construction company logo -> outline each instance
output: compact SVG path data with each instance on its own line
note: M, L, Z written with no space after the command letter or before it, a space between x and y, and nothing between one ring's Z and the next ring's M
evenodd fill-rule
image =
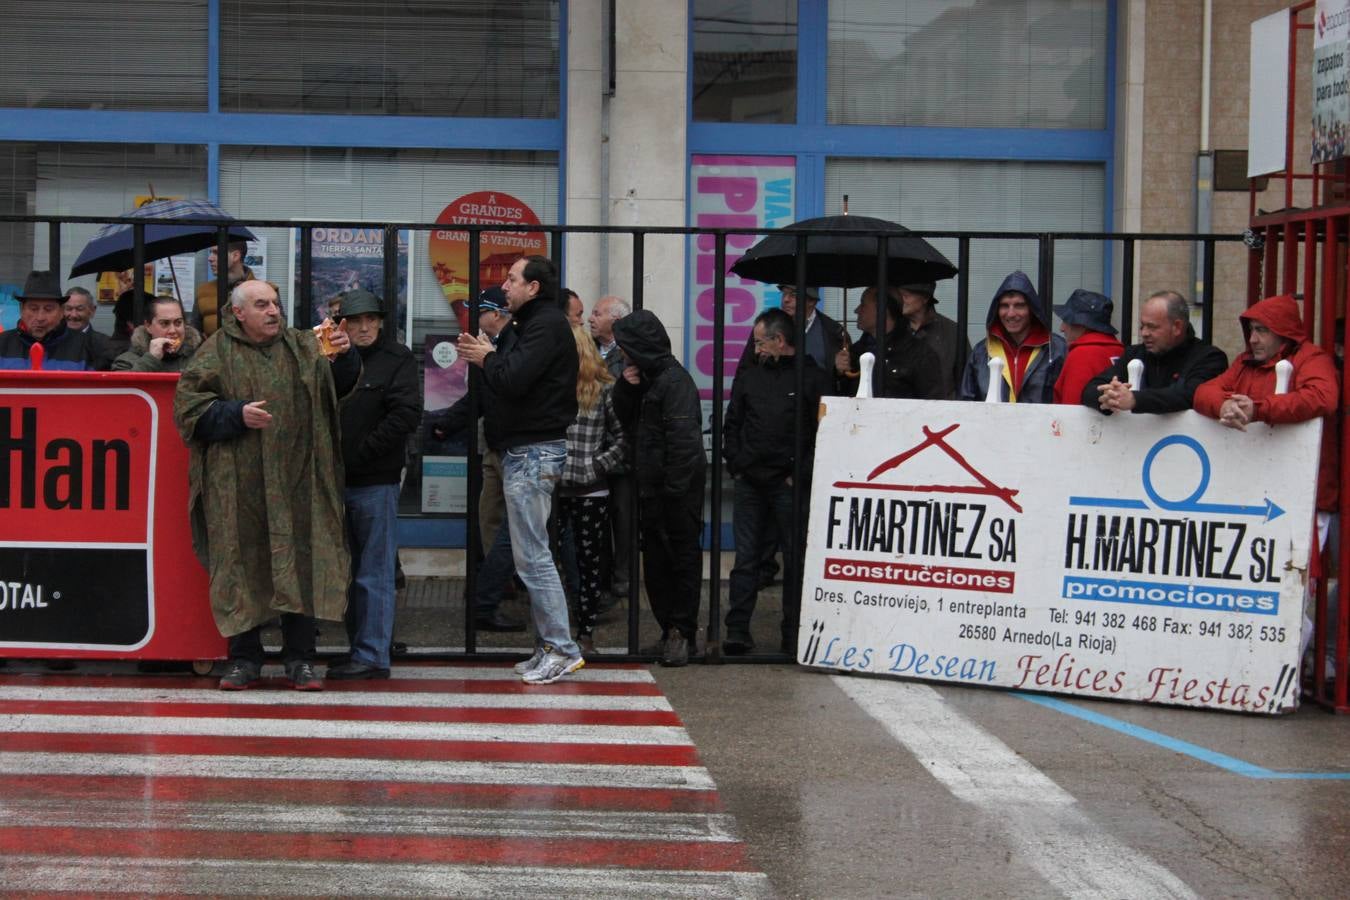
M1261 526L1283 516L1284 510L1267 496L1255 503L1223 503L1204 500L1212 475L1211 460L1201 443L1188 435L1171 435L1156 442L1145 455L1141 472L1142 498L1070 496L1064 539L1064 567L1069 572L1100 573L1104 576L1065 574L1062 584L1062 598L1078 602L1101 601L1216 612L1237 612L1276 616L1279 610L1279 586L1283 565L1277 557L1277 539L1261 533ZM1158 487L1161 480L1175 488L1179 472L1193 472L1198 476L1191 491L1179 499L1168 499ZM1165 466L1159 463L1170 449Z
M138 389L0 389L0 586L0 647L136 648L148 641L153 627L151 538L159 412L152 397Z
M939 430L923 426L924 440L879 464L862 481L836 480L828 497L823 577L828 580L951 590L1012 594L1015 586L1016 526L1022 510L1015 488L1000 485L975 468L948 439L960 426L955 423ZM910 598L915 604L928 602L922 596Z

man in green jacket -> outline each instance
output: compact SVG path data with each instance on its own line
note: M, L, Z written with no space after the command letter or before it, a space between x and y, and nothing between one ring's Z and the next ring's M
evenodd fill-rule
M179 432L190 448L189 507L195 552L210 572L210 600L218 629L229 639L230 660L219 687L228 691L248 688L258 680L263 658L261 628L280 613L286 676L297 690L320 690L324 685L313 669L314 619L342 620L351 564L345 547L342 490L344 482L337 399L351 390L360 375L360 362L343 330L332 333L333 360L323 356L315 332L285 327L275 284L250 279L231 291L231 307L219 330L207 339L182 373L175 398L175 417Z

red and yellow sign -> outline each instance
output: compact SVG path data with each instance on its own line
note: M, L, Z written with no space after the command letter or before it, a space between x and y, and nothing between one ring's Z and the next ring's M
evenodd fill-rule
M476 224L540 224L539 218L529 206L515 197L499 191L480 191L461 196L446 206L436 220L437 224L455 225ZM428 254L434 274L446 299L452 303L468 300L469 270L469 245L467 231L446 229L433 231L430 236ZM547 254L547 238L543 231L481 233L479 267L480 289L501 284L511 264L522 256Z

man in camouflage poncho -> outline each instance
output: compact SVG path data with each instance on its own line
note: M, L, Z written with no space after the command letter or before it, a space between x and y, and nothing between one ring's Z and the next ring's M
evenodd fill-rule
M313 670L314 618L340 621L344 612L350 564L344 541L342 495L343 476L336 397L350 391L359 377L360 363L343 331L334 332L335 359L330 363L321 352L314 332L284 327L276 285L250 279L231 292L231 307L217 332L204 342L180 377L175 400L175 420L190 449L190 515L195 551L210 575L210 599L218 629L229 638L230 660L219 687L228 690L245 689L257 681L263 658L261 627L280 613L286 674L297 690L320 690L323 684Z

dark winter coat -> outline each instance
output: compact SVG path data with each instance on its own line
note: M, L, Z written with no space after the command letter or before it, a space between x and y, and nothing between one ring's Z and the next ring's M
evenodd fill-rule
M648 310L637 310L613 324L617 342L642 375L637 386L621 378L614 388L614 405L629 437L636 443L638 488L640 498L670 498L701 510L706 463L702 432L700 398L693 379L672 355L669 337L659 319Z
M1049 319L1039 296L1026 274L1017 270L1004 279L992 299L986 321L988 337L975 346L968 359L958 394L959 399L983 401L987 395L989 386L989 362L992 356L1004 359L1002 402L1039 403L1054 403L1053 388L1067 354L1067 344L1063 337L1051 332ZM999 299L1009 291L1021 293L1026 297L1033 321L1030 332L1020 345L1014 346L1003 328L998 315Z
M204 339L200 332L191 326L185 326L182 343L177 351L172 353L166 352L163 358L157 358L149 352L149 346L152 339L146 327L141 325L133 333L130 340L130 349L118 356L110 366L113 371L127 370L141 372L180 372L186 365L192 355L200 346Z
M817 309L815 319L811 322L807 334L807 346L812 345L812 338L816 329L820 329L824 347L823 359L814 358L820 371L831 373L834 368L834 360L840 349L850 343L844 326ZM752 332L747 341L737 366L737 376L744 369L756 364L757 359Z
M887 334L884 381L884 396L888 398L923 399L945 399L941 360L927 343L913 336L905 323L900 322ZM855 394L858 386L858 361L862 354L875 351L876 342L873 334L867 331L853 344L850 352L852 376L840 376L836 378L838 392L851 395Z
M543 442L565 440L567 428L575 421L577 413L576 390L578 359L575 342L565 315L550 298L540 296L521 307L513 316L514 338L487 355L482 366L484 382L496 398L485 410L485 430L499 437L502 450Z
M1107 369L1094 376L1082 390L1080 398L1083 404L1099 410L1099 387L1108 384L1114 377L1124 384L1129 384L1128 365L1131 360L1140 359L1145 363L1141 389L1134 391L1135 405L1132 412L1159 414L1191 409L1193 395L1200 384L1222 373L1229 363L1223 351L1199 340L1189 325L1186 336L1181 343L1164 353L1156 355L1147 352L1142 344L1132 345Z
M405 459L407 438L420 424L422 408L416 361L410 350L400 344L382 338L367 348L354 348L362 360L362 372L355 388L340 407L345 484L351 487L399 483Z
M820 397L830 393L832 382L809 355L805 357L805 389L800 421L795 419L797 389L795 356L785 356L774 359L765 359L740 371L733 382L731 397L724 420L722 453L731 474L759 487L778 487L792 474L796 445L796 430L801 428L805 435L803 482L810 478Z

